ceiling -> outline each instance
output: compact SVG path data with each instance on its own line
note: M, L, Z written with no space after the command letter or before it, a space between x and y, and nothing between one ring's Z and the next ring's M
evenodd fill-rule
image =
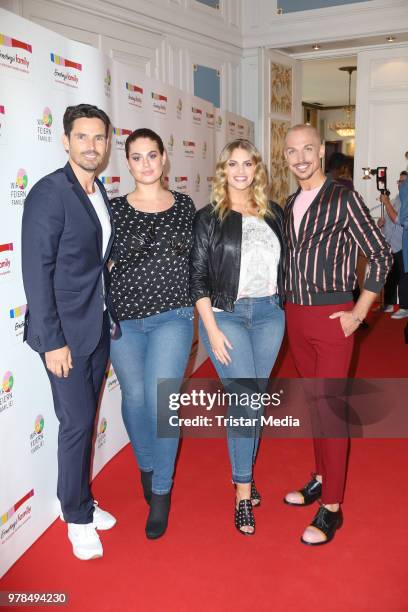
M342 66L353 66L357 64L357 56L339 58L333 59L306 61L302 62L303 69L302 88L302 101L313 103L320 103L325 106L334 106L347 104L348 98L348 73L338 70ZM356 72L353 72L351 82L351 103L355 105L356 76Z

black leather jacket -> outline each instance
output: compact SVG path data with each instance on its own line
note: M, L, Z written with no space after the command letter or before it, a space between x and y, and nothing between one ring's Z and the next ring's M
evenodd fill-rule
M203 297L210 297L212 306L230 312L234 312L234 303L237 298L240 271L242 228L242 215L231 210L221 224L213 211L213 205L210 204L197 212L194 221L194 243L190 258L190 292L193 303ZM284 292L284 278L285 242L283 238L283 212L280 206L270 201L269 205L274 217L265 216L265 220L275 233L279 240L281 248L281 253L278 270L278 293L282 307Z

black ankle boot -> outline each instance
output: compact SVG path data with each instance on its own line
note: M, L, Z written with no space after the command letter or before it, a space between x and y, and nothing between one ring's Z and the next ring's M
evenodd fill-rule
M170 498L171 492L162 495L158 494L152 493L150 506L150 510L145 529L147 538L154 539L161 537L165 533L167 526L170 507Z
M151 501L152 491L152 479L153 471L149 471L149 472L141 470L141 482L142 484L144 497L148 505L150 505Z

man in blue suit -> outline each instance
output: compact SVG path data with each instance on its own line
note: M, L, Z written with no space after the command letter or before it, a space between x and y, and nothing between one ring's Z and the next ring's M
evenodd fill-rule
M96 173L106 155L110 129L109 117L93 105L81 104L66 108L63 121L64 129L63 143L69 157L67 165L44 177L33 186L25 202L22 227L22 260L23 278L28 304L25 337L30 347L39 353L47 370L52 390L56 415L59 421L58 448L58 479L57 494L61 504L63 518L68 524L68 536L72 544L74 555L81 559L101 557L104 551L96 529L109 529L116 523L116 518L99 508L92 496L89 483L93 429L98 400L109 355L109 319L105 296L109 280L106 265L113 239L112 217L106 192Z

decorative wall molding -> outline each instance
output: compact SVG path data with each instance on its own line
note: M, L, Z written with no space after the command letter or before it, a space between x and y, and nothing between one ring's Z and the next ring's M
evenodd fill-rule
M278 15L276 9L277 4L276 0L252 0L248 2L243 1L242 8L242 33L244 47L264 46L274 48L318 42L345 40L383 34L390 34L406 31L408 20L408 3L404 0L371 0L367 2Z

